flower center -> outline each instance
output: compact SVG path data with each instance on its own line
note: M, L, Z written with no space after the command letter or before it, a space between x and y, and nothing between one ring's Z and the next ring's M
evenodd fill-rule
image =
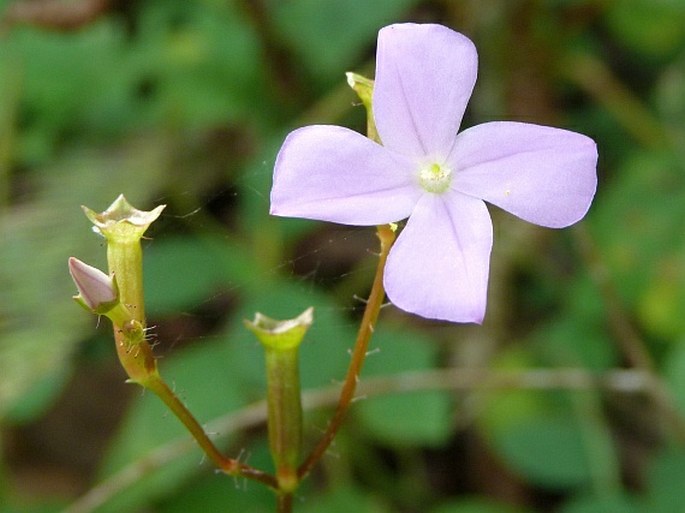
M437 163L432 163L420 169L419 176L419 181L421 185L426 191L434 193L442 193L447 190L451 182L452 176L452 170Z

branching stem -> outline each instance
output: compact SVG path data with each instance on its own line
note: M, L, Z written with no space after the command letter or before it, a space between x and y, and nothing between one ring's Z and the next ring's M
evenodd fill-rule
M277 486L276 479L272 476L232 458L224 456L210 439L201 425L188 409L161 378L148 380L143 386L155 393L184 425L210 460L222 471L228 475L245 477L262 483L276 490Z

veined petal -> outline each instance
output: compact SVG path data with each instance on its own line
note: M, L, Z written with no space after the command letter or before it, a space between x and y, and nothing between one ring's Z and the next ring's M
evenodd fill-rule
M485 314L490 253L492 245L492 224L485 204L480 200L454 192L449 192L441 195L427 193L420 199L389 255L384 278L384 283L388 297L398 308L429 318L460 322L472 322L481 323Z
M565 130L532 124L513 122L491 122L469 128L458 135L453 151L448 160L455 174L452 184L453 189L485 200L527 221L547 227L560 228L573 224L582 218L588 210L597 186L596 166L598 157L596 146L593 140L581 134Z
M411 174L412 164L404 157L397 155L356 132L342 127L317 125L297 129L289 134L280 150L275 163L273 187L271 193L271 215L307 218L353 225L370 225L383 224L400 220L408 216L421 193Z
M474 45L468 38L443 26L430 24L407 24L390 25L380 30L378 38L376 74L373 101L373 107L376 126L382 142L386 147L414 158L423 157L439 160L445 159L451 149L476 80L477 70L477 53Z

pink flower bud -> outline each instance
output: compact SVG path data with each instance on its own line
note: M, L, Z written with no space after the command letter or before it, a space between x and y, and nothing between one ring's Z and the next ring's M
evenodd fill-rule
M97 313L104 313L112 307L118 300L118 292L113 278L96 268L86 264L75 257L70 257L68 262L69 270L73 280L77 287L79 294L74 298L87 309Z

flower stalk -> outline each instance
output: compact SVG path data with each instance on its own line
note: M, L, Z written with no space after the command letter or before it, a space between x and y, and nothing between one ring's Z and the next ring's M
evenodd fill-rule
M267 348L265 352L268 389L267 401L268 405L268 421L270 447L276 464L276 475L280 490L291 493L297 487L298 481L296 469L299 463L302 441L302 411L299 381L298 356L298 349L275 350Z
M391 224L377 227L377 235L380 241L380 253L374 280L357 336L351 359L341 391L340 397L333 417L319 442L311 453L298 469L298 475L300 479L304 478L324 455L339 430L353 400L361 371L367 354L370 340L374 332L379 313L385 297L383 282L384 271L388 255L396 237L396 227Z
M311 453L300 466L297 472L300 479L305 477L323 456L338 432L353 400L370 341L385 296L384 283L384 272L390 250L395 240L397 226L393 224L377 226L377 233L380 243L379 259L374 280L360 326L345 379L334 415L322 437ZM373 112L373 80L354 73L348 72L347 77L348 84L357 94L365 108L367 115L367 137L377 143L381 143L375 124Z

